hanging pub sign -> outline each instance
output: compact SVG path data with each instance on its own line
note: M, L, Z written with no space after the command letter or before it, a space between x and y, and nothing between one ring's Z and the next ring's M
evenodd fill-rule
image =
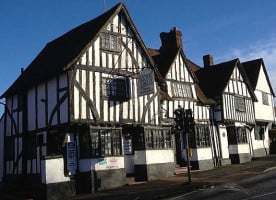
M141 96L154 93L154 82L153 71L149 68L144 68L140 73L138 77L138 96Z
M66 144L67 162L67 169L69 173L69 174L74 175L76 173L77 167L77 160L76 143L74 142L67 142Z

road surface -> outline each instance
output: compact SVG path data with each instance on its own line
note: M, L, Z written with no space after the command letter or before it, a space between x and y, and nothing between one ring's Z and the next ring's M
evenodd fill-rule
M276 170L272 170L262 174L255 177L252 177L244 180L232 182L228 182L221 185L213 186L208 187L210 188L197 190L190 193L181 195L167 199L170 200L210 200L276 200Z

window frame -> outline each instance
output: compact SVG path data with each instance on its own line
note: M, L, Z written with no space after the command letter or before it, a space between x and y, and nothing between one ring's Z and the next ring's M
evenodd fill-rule
M211 146L210 139L210 133L208 125L196 125L195 128L194 132L195 134L196 147L199 148L207 148Z
M114 32L109 31L105 31L101 33L100 39L101 49L116 52L121 52L121 46L119 34L114 33Z
M246 128L244 127L240 127L230 126L228 127L227 128L227 132L228 144L231 145L247 144L248 143L247 132Z
M4 143L5 147L5 151L3 152L5 152L4 157L5 161L14 161L15 157L15 137L13 136L5 136L5 140Z
M246 105L245 98L239 96L235 96L234 99L235 106L235 110L241 112L246 112Z
M255 141L256 140L264 140L265 136L264 137L265 133L266 127L264 124L260 124L256 123L254 130Z
M171 86L173 97L183 98L187 98L192 99L193 97L192 83L185 82L181 82L173 81L172 83L171 81Z
M122 156L123 154L122 139L122 131L123 130L114 128L112 129L106 129L102 128L98 129L96 128L92 128L80 134L79 139L80 153L80 157L83 158L97 158L110 156L114 157L115 156Z
M37 138L36 134L30 133L26 135L25 140L26 140L25 143L26 147L25 145L26 151L26 157L28 160L35 159L37 155Z
M269 105L269 101L268 94L264 92L262 92L262 101L263 105Z
M130 80L128 77L121 76L111 79L104 79L103 90L106 97L110 100L121 101L121 102L129 100L131 97Z
M148 150L152 150L167 149L171 149L172 147L172 134L170 129L144 129L145 145L145 149Z

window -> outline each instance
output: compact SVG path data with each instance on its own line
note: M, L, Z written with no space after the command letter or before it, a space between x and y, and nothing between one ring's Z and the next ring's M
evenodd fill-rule
M26 155L27 159L32 159L36 158L37 152L37 148L36 150L37 145L37 141L36 136L35 134L28 134L26 137L25 145L27 146L25 146L26 150Z
M246 111L245 106L245 99L241 97L235 96L235 110L241 112L245 112Z
M17 107L18 111L22 111L26 103L25 101L26 99L24 95L22 94L21 94L16 97L18 97L17 100Z
M207 125L198 125L196 126L195 127L195 133L194 131L195 137L195 144L196 142L195 146L198 147L210 147L210 138L209 129Z
M262 92L262 99L263 105L269 105L268 96L268 94L264 92Z
M48 146L47 151L47 155L62 155L63 153L63 144L65 136L65 133L63 131L57 130L52 130L48 133L47 138L47 142Z
M104 88L106 96L111 100L121 101L125 101L130 99L130 83L129 78L125 77L118 77L118 78L106 80Z
M134 135L133 136L133 150L137 150L137 151L141 150L145 150L145 139L144 135L143 130L142 128L137 128L135 131Z
M264 135L266 127L265 125L261 124L256 124L254 133L255 135L255 140L262 140L264 139Z
M237 141L239 144L246 143L247 143L247 139L246 128L242 127L239 127L235 130L237 131L236 135L237 133Z
M121 130L111 129L91 129L90 131L82 132L79 137L80 147L80 154L82 158L94 157L115 156L122 155Z
M190 83L174 82L172 82L172 89L173 95L174 97L178 97L193 98L192 92L192 88Z
M170 130L162 129L145 129L145 143L146 149L158 149L171 148L171 135Z
M9 136L5 138L5 160L8 161L13 161L15 157L15 151L14 147L15 149L14 140L16 138Z
M115 34L110 32L103 32L101 36L101 47L106 50L116 51L120 51L121 47L120 46L119 39L118 35Z
M228 144L233 145L238 144L242 144L247 143L247 137L246 128L242 127L237 127L231 126L233 127L227 127Z

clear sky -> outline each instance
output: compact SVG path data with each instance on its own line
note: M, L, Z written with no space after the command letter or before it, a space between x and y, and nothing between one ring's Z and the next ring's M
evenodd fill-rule
M73 28L85 22L94 18L118 3L123 2L126 6L146 46L158 49L160 46L160 40L159 36L160 32L169 32L171 28L176 27L182 31L184 48L184 51L187 57L199 65L202 65L202 56L206 54L213 54L215 63L226 61L238 57L242 62L263 57L271 81L275 92L276 90L276 0L208 0L121 0L34 0L0 0L0 64L1 68L0 77L0 93L2 94L15 80L19 76L21 68L26 68L47 43L63 34ZM4 109L0 104L0 115Z

